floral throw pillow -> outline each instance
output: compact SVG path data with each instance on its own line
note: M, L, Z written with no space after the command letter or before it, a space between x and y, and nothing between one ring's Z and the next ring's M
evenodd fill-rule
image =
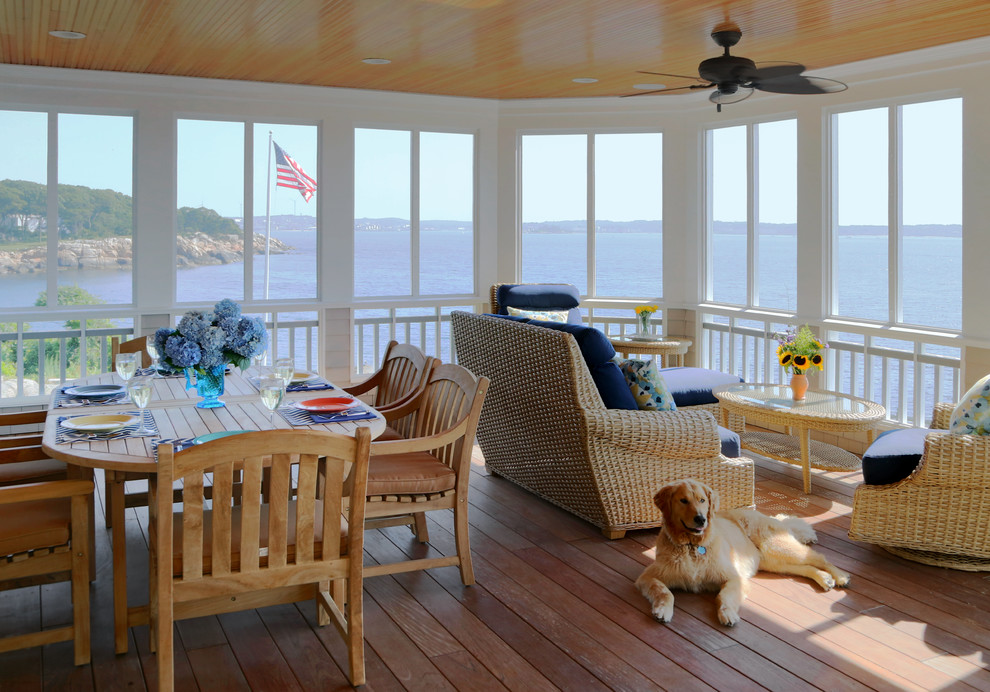
M551 322L563 323L567 323L569 310L530 310L507 307L508 314L512 316Z
M949 432L960 434L990 435L990 375L987 375L977 382L963 397L951 414Z
M614 359L623 373L632 394L640 410L674 411L676 407L673 397L659 372L654 360L624 359L617 355Z

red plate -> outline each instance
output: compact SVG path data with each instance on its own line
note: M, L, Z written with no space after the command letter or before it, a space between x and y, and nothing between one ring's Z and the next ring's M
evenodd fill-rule
M295 405L299 408L311 411L324 412L338 412L346 410L359 404L359 400L343 397L331 397L314 399L298 402Z

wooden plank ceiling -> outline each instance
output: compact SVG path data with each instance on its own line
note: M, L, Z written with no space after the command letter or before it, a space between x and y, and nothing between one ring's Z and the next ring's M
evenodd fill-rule
M639 69L694 76L699 62L720 52L708 35L715 26L727 20L738 25L744 35L733 53L759 61L793 60L807 66L810 74L828 77L828 66L990 35L990 10L985 0L479 0L55 0L0 0L0 62L6 63L494 98L529 98L611 96L635 92L632 84L662 80L637 73ZM50 30L71 30L87 34L83 41L49 37ZM368 65L364 58L387 58L391 65ZM684 86L689 81L663 78L667 86ZM575 84L573 78L597 78L596 84Z

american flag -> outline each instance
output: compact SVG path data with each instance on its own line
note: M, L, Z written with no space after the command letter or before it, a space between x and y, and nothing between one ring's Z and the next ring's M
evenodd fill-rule
M276 186L284 187L298 190L307 203L312 197L317 187L316 180L309 176L295 160L277 144L273 140L276 156Z

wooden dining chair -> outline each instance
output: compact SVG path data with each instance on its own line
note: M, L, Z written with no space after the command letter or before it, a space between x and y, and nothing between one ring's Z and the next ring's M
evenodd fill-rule
M415 418L408 413L415 410L415 401L425 388L433 369L440 361L433 357L425 355L421 350L411 344L401 344L392 339L387 346L380 369L369 378L358 384L343 389L354 397L376 390L372 404L376 410L383 413L405 406L402 416L393 416L388 428L378 439L401 439L411 433Z
M151 367L152 360L146 349L148 336L134 338L127 341L121 342L119 337L111 337L111 359L110 366L112 371L115 366L116 356L121 353L138 353L142 354L138 367L145 368Z
M56 480L0 487L0 589L17 588L27 585L67 579L71 581L72 621L69 625L36 632L6 636L0 640L0 653L52 643L71 640L74 644L74 661L77 666L90 663L90 616L89 593L90 569L90 518L87 499L93 497L93 480L69 480Z
M158 446L158 478L153 479L150 521L151 565L151 630L157 647L159 691L173 690L173 620L315 598L320 625L333 622L347 644L351 684L356 686L365 683L362 582L363 531L370 439L368 428L357 428L354 437L316 430L271 430L231 436L175 453L171 445ZM172 486L176 480L182 480L182 510L173 514ZM204 475L212 473L212 502L208 508L204 500ZM270 496L265 503L262 493L263 472L270 463ZM233 477L241 473L239 504L234 502ZM317 474L323 474L322 495L317 494Z
M468 528L468 491L473 443L489 381L484 377L476 377L464 367L454 364L443 364L434 368L426 387L418 399L413 436L402 440L377 441L372 444L365 526L369 529L408 524L412 526L420 542L428 541L425 511L454 509L456 556L417 559L365 567L365 576L374 576L451 565L459 566L462 581L466 586L474 583Z
M27 431L0 435L0 486L62 479L66 479L66 463L48 457L42 448L43 427L48 413L44 410L19 412L0 413L0 430L12 427L28 427Z

